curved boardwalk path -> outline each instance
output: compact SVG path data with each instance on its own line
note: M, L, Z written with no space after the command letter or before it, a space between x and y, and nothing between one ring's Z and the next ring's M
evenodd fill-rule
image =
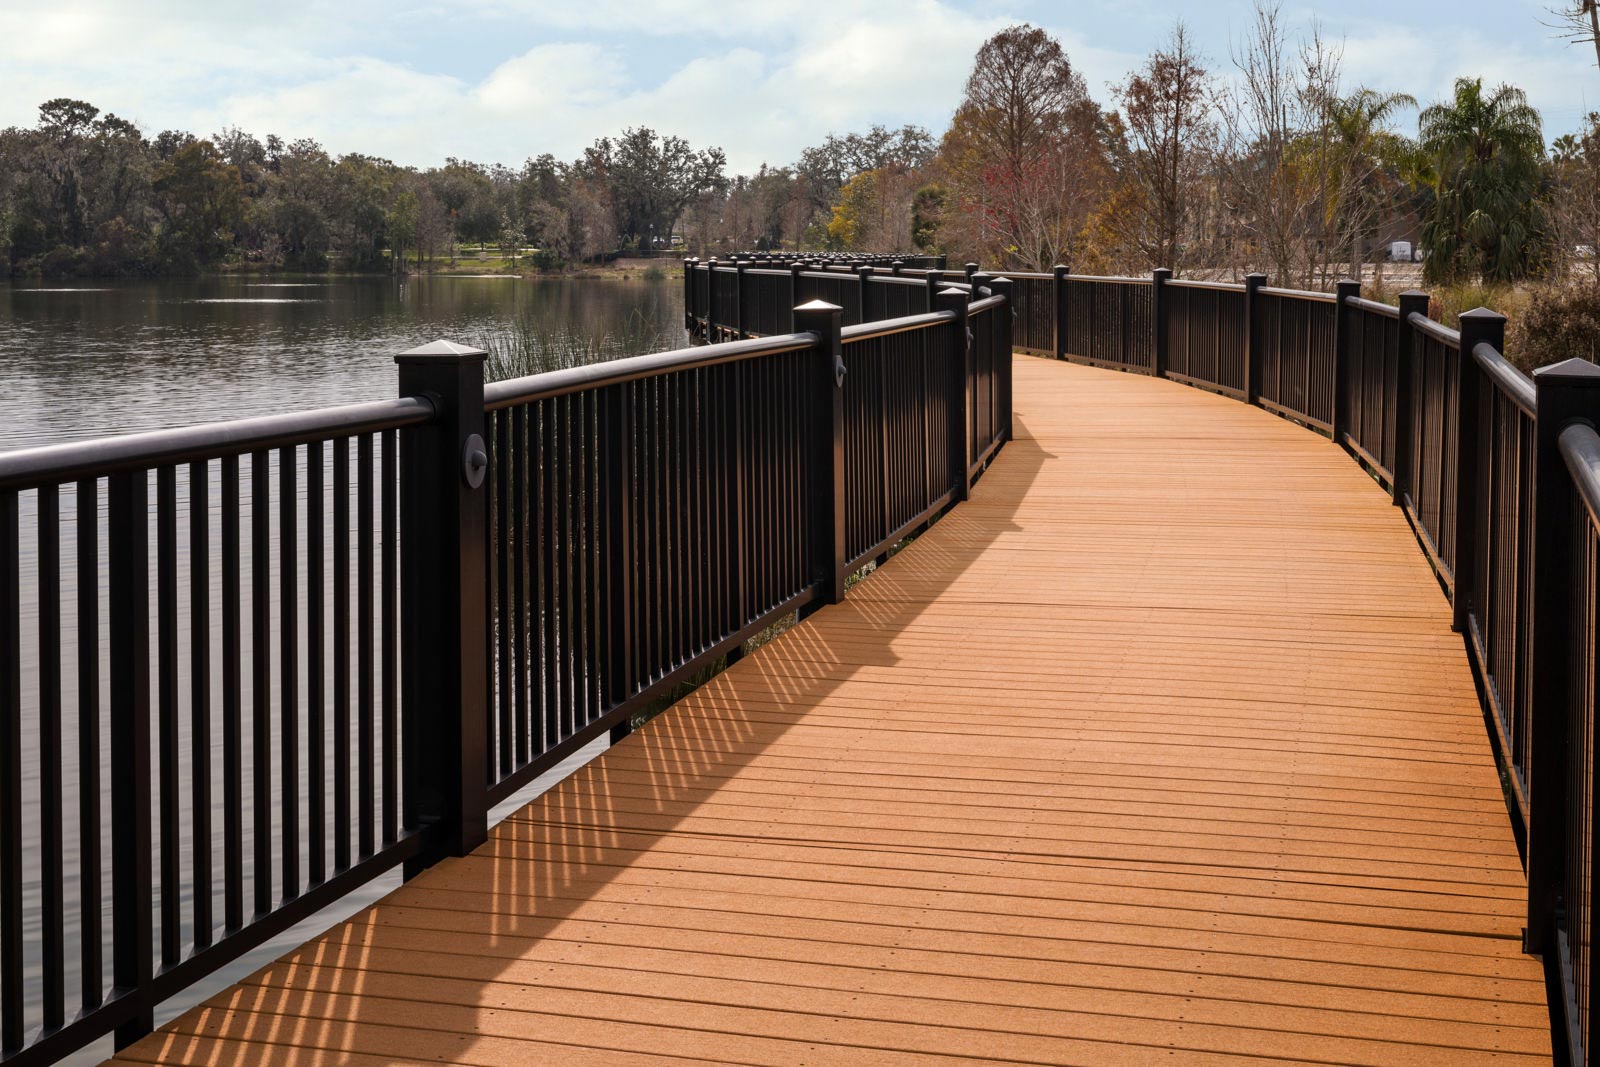
M1441 594L1400 513L1348 457L1324 440L1262 411L1165 381L1018 358L1017 435L963 506L834 606L742 662L498 828L478 855L447 863L125 1052L124 1063L594 1063L925 1064L986 1061L1102 1065L1294 1062L1369 1064L1548 1063L1548 1025L1539 965L1518 951L1524 886L1467 665Z

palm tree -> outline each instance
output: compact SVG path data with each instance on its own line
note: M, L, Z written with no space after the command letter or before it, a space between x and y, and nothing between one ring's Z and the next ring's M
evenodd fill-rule
M1457 79L1453 101L1428 107L1420 114L1420 147L1428 158L1435 199L1422 228L1422 244L1427 255L1425 274L1429 281L1446 282L1474 276L1487 281L1504 281L1527 276L1542 268L1550 239L1541 194L1545 150L1540 116L1520 89L1503 85L1485 96L1481 79Z
M1393 202L1401 184L1399 176L1412 149L1409 141L1393 133L1390 128L1395 112L1417 106L1416 98L1404 93L1383 93L1363 87L1348 96L1331 98L1325 108L1337 155L1337 176L1332 223L1350 243L1352 277L1362 277L1364 238L1375 225L1386 202Z

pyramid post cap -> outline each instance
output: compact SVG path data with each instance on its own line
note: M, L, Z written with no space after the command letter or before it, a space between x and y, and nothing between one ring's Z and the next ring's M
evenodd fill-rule
M453 361L458 362L481 361L488 355L484 350L459 344L443 339L439 339L430 343L410 349L398 354L394 357L396 362Z

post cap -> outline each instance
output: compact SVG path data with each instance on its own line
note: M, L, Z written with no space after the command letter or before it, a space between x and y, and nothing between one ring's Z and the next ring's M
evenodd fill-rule
M1000 276L991 279L990 284L1000 284L998 283L1013 284L1011 279L1004 276Z
M1483 324L1504 324L1507 320L1506 316L1483 307L1479 307L1459 314L1459 321Z
M954 287L941 290L936 295L940 297L959 297L965 300L970 295L965 291Z
M1420 299L1425 300L1430 299L1429 294L1423 291L1414 289L1408 290L1398 294L1398 298L1415 300Z
M842 312L842 307L820 299L814 299L804 304L796 306L793 310L797 312Z
M1600 366L1590 361L1574 357L1558 363L1537 368L1533 372L1532 376L1537 385L1555 379L1561 380L1565 384L1583 385L1589 387L1600 386Z
M453 362L458 363L481 362L488 354L483 350L457 344L443 339L426 344L398 354L394 357L395 363L432 362Z

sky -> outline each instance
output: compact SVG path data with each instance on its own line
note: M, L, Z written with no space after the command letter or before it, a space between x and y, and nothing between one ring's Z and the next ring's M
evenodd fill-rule
M598 137L640 124L724 149L734 173L787 163L828 134L913 122L940 134L957 104L976 49L987 36L1013 22L1028 21L1055 34L1104 107L1114 103L1111 91L1182 19L1215 69L1227 73L1231 44L1251 22L1251 0L688 0L272 0L0 0L0 125L34 125L39 102L62 95L79 98L138 123L149 135L170 127L205 135L231 125L257 134L315 138L335 154L358 151L422 167L452 156L515 166L544 151L571 160ZM1410 93L1425 104L1442 98L1461 74L1520 85L1543 113L1549 138L1574 129L1600 102L1600 73L1592 50L1565 43L1546 27L1548 0L1339 0L1337 4L1282 0L1285 19L1299 33L1317 22L1325 38L1342 45L1345 83Z

